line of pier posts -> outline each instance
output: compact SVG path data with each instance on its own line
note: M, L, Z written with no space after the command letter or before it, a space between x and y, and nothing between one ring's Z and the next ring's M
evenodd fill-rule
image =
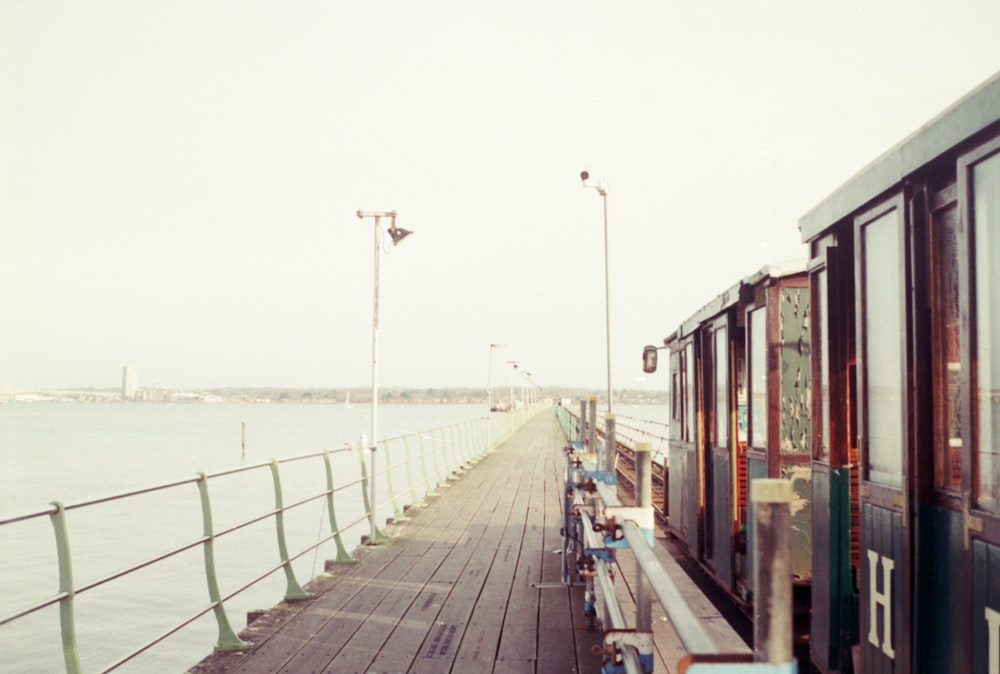
M637 442L635 449L635 506L624 506L617 495L615 416L606 415L604 443L597 442L596 398L581 402L578 426L567 433L563 542L563 583L585 586L585 609L593 625L604 632L602 672L607 674L653 672L652 601L658 600L688 654L680 664L680 671L689 674L743 673L795 674L798 668L792 652L791 519L792 483L779 479L751 480L750 499L753 504L753 590L754 654L723 654L653 552L655 519L652 498L652 464L650 443ZM613 567L617 550L629 547L636 559L634 620L627 621L613 591Z

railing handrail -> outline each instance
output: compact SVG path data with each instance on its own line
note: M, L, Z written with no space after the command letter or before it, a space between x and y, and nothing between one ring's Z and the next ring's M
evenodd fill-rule
M636 506L624 507L617 491L617 474L612 463L604 463L605 453L597 446L585 447L583 437L593 429L594 402L592 398L589 416L581 409L582 419L561 407L557 413L570 446L566 448L563 561L563 582L572 584L571 559L591 570L585 575L591 617L604 616L605 648L611 647L629 674L652 671L652 631L648 590L652 590L687 652L695 656L721 656L727 663L734 654L724 654L689 605L672 577L653 551L655 522L651 494L651 449L648 442L636 445ZM761 671L794 673L798 668L792 656L791 575L789 570L791 482L779 479L753 479L751 500L759 505L752 520L755 534L753 587L756 596L754 667ZM631 640L621 636L627 627L607 568L616 563L615 550L627 547L633 554L638 568L635 627ZM614 439L614 422L608 418L609 436ZM764 507L771 509L766 516L761 514ZM771 542L765 547L761 542L765 538ZM603 538L595 532L605 531Z
M112 582L200 546L205 550L205 572L209 585L210 603L102 670L111 671L130 661L211 611L215 611L219 629L217 649L235 649L248 647L229 626L224 606L226 602L279 570L284 570L288 581L287 600L309 597L294 578L291 563L332 540L344 551L340 535L369 518L371 509L378 513L390 506L398 516L400 510L391 474L404 467L408 470L406 491L411 501L406 507L419 502L410 469L413 461L420 461L424 477L424 496L431 495L441 480L452 478L468 465L506 440L539 409L526 407L513 410L508 432L494 439L486 436L488 416L384 439L379 444L387 449L402 440L407 456L401 461L389 462L375 473L377 478L388 483L388 498L382 503L368 504L363 446L352 447L350 443L338 449L324 450L197 475L142 488L85 499L65 505L55 501L45 508L0 518L0 527L49 516L55 528L61 587L55 594L21 607L0 619L0 626L19 620L49 606L59 605L65 671L75 674L83 671L77 651L73 606L75 596ZM185 543L78 585L74 585L65 512L168 490L192 484L198 485L202 500L203 532ZM214 540L270 518L275 518L281 562L226 595L220 594L215 579ZM220 478L263 469L272 471L276 501L275 507L220 529L213 527L207 485ZM290 555L285 546L284 513L324 498L330 515L330 534L316 533L317 540ZM326 487L319 491L311 491L294 502L284 505L281 495L280 466L321 457L326 465ZM364 496L365 515L341 527L336 525L333 495L360 486ZM333 487L329 456L356 450L361 454L361 478ZM430 433L430 447L411 456L408 440ZM428 481L426 463L432 460L436 468ZM355 561L348 555L338 553L337 561Z

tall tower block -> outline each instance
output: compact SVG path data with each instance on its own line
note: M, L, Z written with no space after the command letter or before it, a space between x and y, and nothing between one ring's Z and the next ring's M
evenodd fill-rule
M130 400L134 399L136 391L136 381L135 372L133 368L129 366L124 366L123 368L121 396L123 400Z

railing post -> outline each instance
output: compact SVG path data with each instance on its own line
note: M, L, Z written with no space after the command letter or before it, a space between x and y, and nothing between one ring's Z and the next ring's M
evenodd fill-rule
M304 590L295 578L293 570L288 553L284 525L284 513L283 498L279 470L279 465L276 459L272 459L270 464L273 480L275 500L275 523L279 554L286 580L286 587L285 600L298 600L312 598L314 595Z
M450 487L449 481L451 478L449 464L447 458L447 443L443 426L435 430L440 430L440 462L438 462L440 487ZM432 436L435 440L435 450L438 450L437 439L437 435L432 431ZM437 459L437 452L435 456Z
M361 474L362 499L366 514L370 523L370 531L368 535L362 537L362 544L376 545L378 541L382 536L381 532L376 525L374 506L369 498L369 493L368 489L369 479L367 466L365 460L364 451L367 443L363 437L358 446L358 453L360 462ZM374 483L374 474L371 479Z
M75 585L74 584L69 540L64 507L61 502L54 501L50 504L57 509L50 516L54 529L57 550L59 578L59 593L66 595L60 599L59 606L63 656L67 674L79 674L82 670L79 658L76 640L74 614Z
M460 450L456 438L455 428L456 424L452 424L447 427L449 431L453 470L451 471L456 475L460 475L466 472L463 466L463 462L460 454ZM442 428L442 435L444 431Z
M393 509L393 521L403 522L409 520L403 514L403 512L399 505L395 492L392 478L393 466L391 458L388 439L381 441L385 454L386 476L387 486Z
M437 496L438 492L436 491L437 483L432 485L427 472L427 454L424 443L424 433L418 430L418 442L420 449L421 467L425 488L425 497L430 496ZM431 439L433 448L433 436Z
M753 528L753 541L754 573L752 578L754 602L754 662L786 664L792 661L792 601L790 551L791 519L790 508L793 492L790 481L779 479L756 479L751 482L750 495L754 513Z
M583 548L581 525L574 508L574 501L576 490L576 485L582 478L583 473L575 463L576 459L571 447L564 452L565 469L564 474L563 513L562 580L563 584L569 586L573 585L577 578L576 566L577 556ZM586 607L587 615L593 616L593 596L588 594L586 598L589 603ZM580 513L578 517L590 517L584 513ZM588 583L588 589L592 589L592 585Z
M406 471L407 479L410 495L410 507L416 507L422 505L423 499L418 497L413 479L411 454L409 444L409 435L404 435L402 439L403 443L406 466Z
M647 508L652 510L652 474L651 445L647 442L638 442L635 446L635 471L637 505L641 508ZM647 576L640 565L636 565L637 582L635 623L637 632L645 632L652 633L652 623L651 610L653 593ZM646 667L646 671L652 671L652 653L644 653L640 651L640 659ZM610 434L613 441L614 415L608 414L606 432L610 429ZM653 537L653 532L645 532L648 536Z
M601 466L601 470L612 474L616 469L617 450L616 439L616 416L612 413L608 413L605 418L605 435L604 452L602 456ZM646 443L648 452L649 443Z
M206 473L200 472L198 486L202 509L203 519L204 555L208 590L218 628L218 640L214 650L220 651L241 650L252 648L252 644L241 640L231 627L223 606L217 580L214 556L214 529Z
M477 420L467 420L461 426L465 450L466 460L468 464L473 465L479 463L479 457L476 451L477 427Z
M328 451L324 449L323 454L327 486L327 510L331 528L331 532L334 537L337 550L337 556L335 561L338 563L353 563L357 561L350 556L342 541L341 533L338 526L335 513L334 498L334 487L331 462Z
M587 434L587 400L581 400L580 403L579 429L578 440L581 444L581 449L586 442ZM586 451L584 447L583 451Z
M473 462L472 460L472 456L469 450L467 422L462 422L455 425L463 463L466 466L471 466Z

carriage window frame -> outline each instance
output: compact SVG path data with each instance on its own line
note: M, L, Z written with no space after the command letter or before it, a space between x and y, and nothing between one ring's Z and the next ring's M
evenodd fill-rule
M812 356L813 360L816 365L814 381L816 400L819 410L820 429L818 433L813 429L814 440L813 459L827 464L831 464L831 439L830 424L831 420L830 375L830 336L828 318L830 314L829 291L829 276L827 266L823 264L810 272L811 284L814 294L811 301L811 311L812 325L816 335L811 346L814 350Z
M962 386L967 370L963 355L965 338L961 325L961 261L962 239L957 185L953 184L932 194L929 210L929 229L928 234L931 305L931 330L932 376L934 395L933 471L934 489L945 498L944 504L954 506L962 491L964 458L962 419L964 404Z
M698 414L695 366L696 368L696 359L694 341L692 340L685 345L682 363L686 394L685 410L687 410L685 427L685 441L690 442L697 442L697 432L696 421Z
M767 361L768 343L767 305L749 311L747 321L749 328L749 366L748 371L750 411L749 420L750 439L749 444L751 448L764 450L768 449L768 365Z
M1000 394L991 393L987 401L982 394L983 380L1000 392L1000 358L991 358L991 349L1000 350L1000 295L989 281L990 272L1000 270L1000 139L994 139L958 159L958 173L961 216L965 225L968 271L966 284L968 299L961 305L969 307L968 357L980 366L974 369L969 365L968 391L962 398L968 403L971 420L970 445L972 478L971 493L973 507L993 515L1000 515ZM990 209L979 208L977 170L983 166L995 172ZM992 364L989 371L981 367L983 362ZM983 225L984 217L992 217L988 225ZM987 291L989 304L982 301ZM984 442L984 438L996 439L996 442Z
M731 413L729 401L729 363L730 359L729 346L729 333L728 326L724 324L715 329L712 333L713 364L713 419L714 423L713 440L714 447L728 447L730 436Z
M863 359L861 378L861 412L863 420L863 451L862 476L864 480L889 489L901 490L906 474L906 342L906 269L905 214L900 194L855 219L855 227L859 301L859 350ZM877 385L880 393L876 398L873 384ZM898 341L890 340L893 333L898 334ZM879 327L875 330L875 319L879 319Z

